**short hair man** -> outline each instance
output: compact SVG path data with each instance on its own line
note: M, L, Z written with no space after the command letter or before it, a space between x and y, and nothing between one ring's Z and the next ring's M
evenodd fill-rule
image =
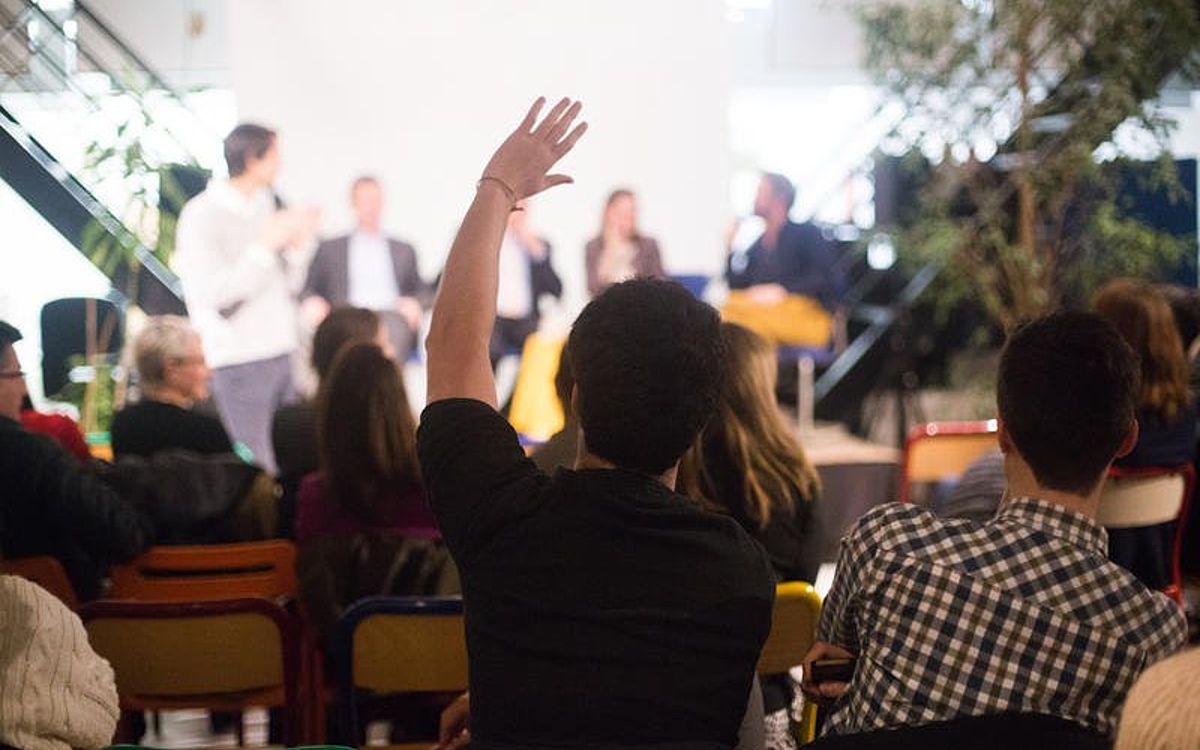
M537 124L541 99L490 160L448 258L428 338L428 399L418 435L418 450L432 505L462 575L471 671L471 734L474 742L553 747L669 744L677 748L728 747L735 742L752 684L757 657L769 628L774 581L763 552L731 519L705 513L673 489L679 459L715 407L719 375L719 320L713 310L675 284L635 280L614 286L589 304L575 323L567 345L576 382L573 401L583 428L575 469L543 474L526 458L512 428L499 416L487 347L495 313L498 254L508 215L520 199L570 179L545 172L572 147L584 127L569 128L580 107L563 99Z
M0 549L5 557L52 555L61 561L80 599L85 601L99 597L101 581L109 563L125 561L140 553L151 541L149 521L94 476L84 471L78 462L47 436L26 431L19 422L22 401L27 392L20 362L13 345L22 338L18 329L0 320L0 522Z
M1005 712L1051 714L1103 735L1112 735L1126 691L1144 667L1184 646L1187 630L1182 610L1163 594L1149 591L1133 575L1106 559L1107 534L1094 520L1099 496L1111 461L1129 451L1137 439L1136 402L1138 375L1136 357L1114 329L1092 313L1058 312L1015 329L1002 353L998 377L999 442L1005 459L1006 494L998 514L983 526L962 519L939 519L919 507L891 504L869 511L843 540L836 577L822 612L817 644L806 658L804 690L812 698L838 698L825 724L828 734L846 734ZM850 683L813 683L810 666L816 658L857 655L857 665Z
M281 164L276 133L259 125L244 123L234 128L223 142L229 176L228 180L213 179L204 191L186 203L180 215L173 263L180 277L191 321L203 339L208 363L212 368L211 393L229 437L246 445L263 468L273 475L276 469L270 437L270 420L275 407L295 400L291 357L298 344L295 306L292 298L300 279L291 267L299 264L295 254L312 237L319 214L313 208L285 209L271 189Z
M425 309L433 298L430 288L420 277L415 249L411 244L385 235L382 230L383 188L375 177L364 175L354 181L351 188L351 203L357 224L351 233L321 241L309 267L301 297L307 316L319 322L332 307L350 305L376 311L387 325L393 350L401 363L413 351Z

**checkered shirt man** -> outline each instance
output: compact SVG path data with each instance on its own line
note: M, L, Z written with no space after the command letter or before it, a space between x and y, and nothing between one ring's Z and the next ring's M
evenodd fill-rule
M846 693L835 704L825 724L825 734L851 734L900 725L917 725L960 717L1012 711L1051 714L1112 736L1125 694L1143 668L1184 646L1187 626L1181 609L1163 594L1152 592L1106 557L1107 533L1092 520L1058 505L1031 498L1010 499L987 525L941 518L913 505L889 504L869 511L842 541L835 582L825 602L817 637L858 654L857 669Z

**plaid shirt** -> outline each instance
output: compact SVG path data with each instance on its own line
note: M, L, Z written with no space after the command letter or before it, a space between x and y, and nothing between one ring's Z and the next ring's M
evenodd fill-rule
M1027 497L1008 501L987 525L941 518L913 505L888 504L868 512L842 541L835 581L824 605L817 638L840 645L859 656L855 676L825 722L826 734L850 734L899 725L916 725L964 716L1013 711L1054 714L1111 736L1127 691L1143 668L1183 647L1187 627L1182 610L1165 595L1150 592L1129 573L1106 559L1107 533L1092 520L1062 507Z

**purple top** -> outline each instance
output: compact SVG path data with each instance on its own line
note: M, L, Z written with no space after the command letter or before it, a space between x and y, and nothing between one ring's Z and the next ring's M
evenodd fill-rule
M399 483L395 490L395 500L379 524L364 524L360 519L328 503L324 496L322 481L318 472L311 472L304 477L301 483L297 500L296 519L296 541L303 542L323 537L347 536L366 531L380 531L430 539L441 539L441 533L427 500L423 484L416 480Z

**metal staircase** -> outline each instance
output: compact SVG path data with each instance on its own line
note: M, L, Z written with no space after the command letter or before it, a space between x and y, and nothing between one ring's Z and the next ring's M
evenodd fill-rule
M29 0L0 0L0 175L32 208L112 280L115 290L150 313L184 312L179 281L163 262L165 245L157 241L158 230L183 201L169 175L181 169L197 170L214 159L187 144L216 144L220 140L191 112L183 96L176 91L83 3L52 3Z

